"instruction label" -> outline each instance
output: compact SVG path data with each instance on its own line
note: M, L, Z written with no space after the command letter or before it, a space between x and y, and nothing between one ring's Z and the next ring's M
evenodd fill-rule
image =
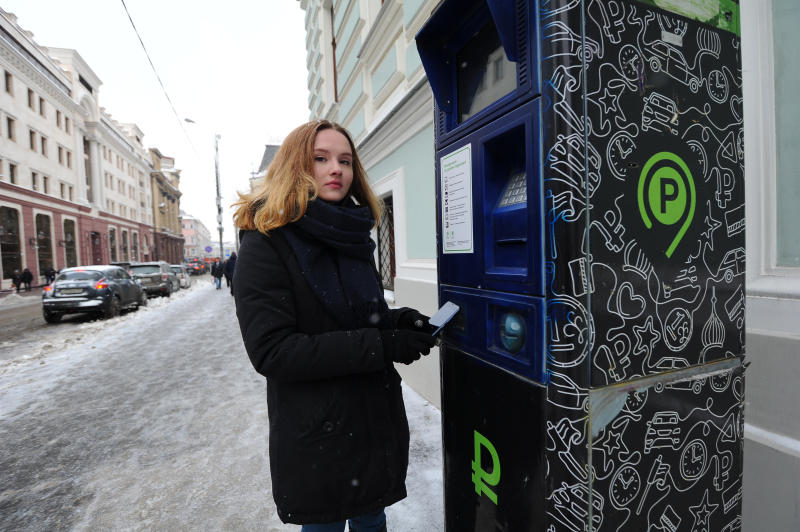
M441 185L442 239L444 254L453 253L473 253L473 230L471 144L467 144L458 150L441 158L440 163Z

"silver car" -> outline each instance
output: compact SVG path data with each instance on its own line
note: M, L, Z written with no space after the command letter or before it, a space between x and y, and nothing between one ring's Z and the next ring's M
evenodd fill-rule
M181 264L174 264L170 265L171 271L176 275L179 281L180 288L188 288L192 285L192 280L190 274L187 269L185 265Z

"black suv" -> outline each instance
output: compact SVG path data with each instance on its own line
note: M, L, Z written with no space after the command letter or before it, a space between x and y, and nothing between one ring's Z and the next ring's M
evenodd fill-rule
M95 265L62 269L52 284L45 287L42 296L44 320L49 323L57 323L65 313L98 313L107 319L119 315L121 309L136 309L147 304L147 297L141 286L121 267L110 265Z
M132 263L129 267L130 274L140 282L142 286L148 295L155 294L170 297L172 293L180 289L179 280L166 261L154 261L152 262L144 262Z

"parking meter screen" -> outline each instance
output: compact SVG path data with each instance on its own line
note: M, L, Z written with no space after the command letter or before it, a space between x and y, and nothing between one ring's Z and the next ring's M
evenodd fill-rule
M463 122L478 112L517 88L516 65L507 58L494 24L490 22L469 40L456 56L458 87L458 122Z

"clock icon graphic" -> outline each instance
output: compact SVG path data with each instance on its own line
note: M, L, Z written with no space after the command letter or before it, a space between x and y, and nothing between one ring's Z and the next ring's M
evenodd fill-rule
M705 443L699 439L695 439L688 443L681 453L680 464L681 475L688 480L694 480L700 477L705 469L707 461L707 451Z
M641 489L641 477L635 468L630 465L623 465L617 472L612 479L610 486L610 493L611 499L615 506L622 508L631 503L639 493Z
M709 95L716 103L723 103L727 100L729 92L729 83L724 73L720 70L714 70L709 73L707 83Z
M640 75L640 71L644 69L644 61L642 56L635 46L628 44L621 48L619 56L620 64L624 76L629 80L633 81L638 79Z
M648 392L646 389L642 391L634 390L630 391L626 399L626 408L630 413L634 413L641 409L647 399Z
M627 173L628 169L627 163L628 159L635 150L636 146L631 136L626 131L620 131L613 136L609 142L607 150L607 160L610 168L615 176L620 179L624 179Z

